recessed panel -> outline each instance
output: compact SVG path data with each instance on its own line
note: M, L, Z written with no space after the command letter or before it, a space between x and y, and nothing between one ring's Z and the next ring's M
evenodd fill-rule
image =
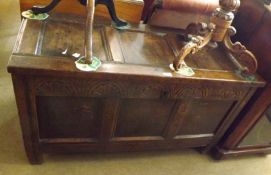
M101 110L101 100L94 98L72 97L37 97L37 110L39 121L40 138L97 138L101 127L101 119L100 114Z
M137 100L131 99L127 99L122 101L118 118L116 131L115 133L115 137L121 137L144 136L161 136L169 118L173 107L174 101L168 100L153 100L135 99Z
M179 130L178 135L186 135L207 134L211 134L215 132L216 130L220 125L220 124L227 115L233 104L233 101L229 101L207 100L202 100L198 99L200 100L189 100L182 102L187 105L186 106L185 112L183 114L183 119Z
M164 37L152 34L145 33L139 32L121 32L120 34L119 32L120 38L119 36L120 40L119 42L122 49L122 53L124 57L125 61L125 63L133 64L148 65L158 66L165 65L169 65L174 59L173 51L172 50L168 45Z
M41 55L50 56L63 56L72 57L76 54L80 54L82 56L84 53L84 41L85 35L84 31L85 25L80 23L74 24L70 22L57 21L53 21L49 20L44 27L44 34L41 34L40 45ZM101 28L95 27L93 34L93 54L97 57L103 61L107 59L102 37L101 36Z

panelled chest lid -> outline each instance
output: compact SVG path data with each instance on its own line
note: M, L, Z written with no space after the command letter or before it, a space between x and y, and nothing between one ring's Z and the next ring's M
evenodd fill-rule
M176 36L173 34L166 34L163 29L152 29L145 25L132 26L129 30L121 31L114 29L103 20L103 23L96 22L94 34L94 55L101 59L104 64L95 72L83 72L76 69L74 62L77 60L78 56L83 54L84 44L84 19L72 16L54 15L45 21L23 20L16 44L8 66L8 71L12 73L41 75L60 76L72 76L90 78L105 78L115 76L116 79L140 79L144 78L144 80L153 79L160 81L166 81L177 82L181 80L186 81L194 80L199 81L211 81L229 83L235 83L246 86L263 86L264 82L257 74L254 81L250 81L236 74L236 68L226 56L221 48L212 49L207 47L195 54L186 58L186 63L195 70L195 75L191 77L185 77L178 74L174 73L169 69L169 65L173 60L182 46L182 42L176 42L178 38L173 41L171 36Z

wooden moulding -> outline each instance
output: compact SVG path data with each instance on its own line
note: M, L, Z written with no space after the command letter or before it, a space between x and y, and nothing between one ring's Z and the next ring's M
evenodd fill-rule
M239 156L244 155L258 154L261 155L269 154L271 153L271 149L270 147L266 147L258 148L257 147L244 149L239 149L241 150L235 149L231 150L223 149L219 147L216 147L212 150L213 154L213 158L218 159L216 160L221 160L225 159Z

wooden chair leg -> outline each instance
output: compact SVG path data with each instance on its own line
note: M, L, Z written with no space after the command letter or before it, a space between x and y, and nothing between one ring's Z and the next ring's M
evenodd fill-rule
M147 19L151 10L151 8L154 2L154 0L144 0L144 5L141 17L141 21L142 20L145 22Z

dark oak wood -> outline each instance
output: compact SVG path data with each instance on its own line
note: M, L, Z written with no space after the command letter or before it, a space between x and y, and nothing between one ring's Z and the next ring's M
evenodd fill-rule
M225 147L232 149L237 148L239 143L246 135L256 123L259 119L258 117L262 117L263 113L271 104L271 85L268 85L264 90L262 93L255 101L252 108L251 108L249 113L243 118L242 123L239 124L239 125L231 135L224 144Z
M238 119L228 132L222 141L216 147L213 152L215 158L219 158L220 159L234 156L260 153L265 154L270 153L271 143L269 134L263 132L270 132L270 127L271 127L269 119L265 119L267 117L265 113L271 106L271 86L269 82L266 87L258 90L245 107L237 119ZM253 138L253 140L249 139L249 137L252 137L251 134L257 134L257 139ZM261 121L265 118L264 126ZM246 143L246 141L248 138L250 142Z
M32 119L29 114L29 97L27 93L27 86L25 83L25 77L20 75L16 76L12 75L12 81L13 81L16 100L17 106L18 106L18 110L22 132L26 154L30 163L34 164L38 164L42 162L42 157L40 149L40 145L38 139L39 138L33 130L34 130Z
M112 29L106 22L95 24L94 41L94 55L98 56L103 62L102 66L95 72L84 72L77 70L74 63L76 59L72 55L76 53L83 54L83 26L84 19L65 15L54 15L44 22L23 20L15 48L8 65L8 71L12 74L27 154L31 163L40 163L42 152L103 152L161 150L202 147L207 151L216 144L235 119L237 115L258 87L264 87L265 83L257 74L253 82L235 73L236 68L225 55L222 48L213 49L206 47L203 51L191 56L187 60L187 64L194 69L195 75L191 77L185 77L172 72L169 67L179 49L184 44L180 37L176 37L175 31L168 31L152 28L145 25L135 25L124 31Z
M230 157L234 157L245 156L254 154L255 155L261 155L270 154L271 152L271 148L269 147L254 147L243 149L234 149L228 150L230 149L224 149L217 147L216 147L212 150L213 154L213 157L218 160L222 160Z

